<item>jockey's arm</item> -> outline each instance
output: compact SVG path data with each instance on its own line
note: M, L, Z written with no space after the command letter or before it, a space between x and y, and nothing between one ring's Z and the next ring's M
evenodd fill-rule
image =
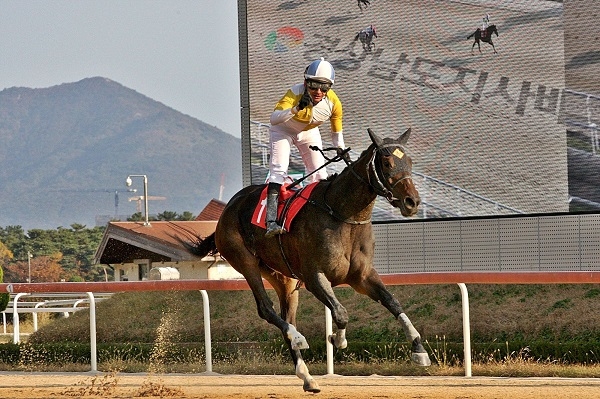
M299 101L301 94L296 94L291 87L286 93L279 101L276 105L274 110L271 115L270 120L271 125L275 125L280 124L286 122L295 116L294 109L293 109Z
M330 118L331 129L332 133L331 132L332 143L334 147L345 148L343 136L343 132L342 115L343 113L341 101L335 96L333 109L332 114Z

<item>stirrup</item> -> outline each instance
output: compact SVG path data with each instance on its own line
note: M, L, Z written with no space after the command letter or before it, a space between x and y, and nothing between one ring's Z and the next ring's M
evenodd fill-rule
M282 227L278 225L276 221L270 221L268 222L267 223L267 230L265 234L265 237L271 237L285 233L285 229Z

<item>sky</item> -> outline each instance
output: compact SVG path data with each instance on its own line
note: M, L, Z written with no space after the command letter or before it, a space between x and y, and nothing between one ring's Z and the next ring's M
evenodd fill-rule
M237 0L0 0L0 90L12 87L44 88L98 76L108 78L178 111L214 126L236 137L241 137L237 9Z

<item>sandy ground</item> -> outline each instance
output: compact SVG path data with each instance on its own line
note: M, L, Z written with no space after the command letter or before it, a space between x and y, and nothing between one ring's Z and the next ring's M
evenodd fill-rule
M484 398L555 399L599 398L600 394L600 379L531 378L447 377L395 377L373 376L365 377L315 376L322 390L318 395L303 392L300 380L294 376L252 376L196 374L192 375L170 374L166 375L128 374L111 375L86 373L41 373L1 372L0 377L0 398L53 398L92 397L115 398L150 397L177 398L273 398L293 399L314 396L321 399L406 398L431 399L443 398L478 399Z

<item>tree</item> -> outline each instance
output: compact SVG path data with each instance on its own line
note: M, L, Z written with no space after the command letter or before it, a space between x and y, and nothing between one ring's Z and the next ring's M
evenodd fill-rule
M184 211L181 215L173 211L165 211L155 216L149 216L148 221L187 221L195 219L194 215L188 211ZM126 219L130 221L138 222L145 221L144 215L140 212L136 212Z
M3 270L5 261L13 258L12 252L8 249L4 243L0 241L0 283L4 282L3 277ZM0 311L4 311L6 308L10 299L9 293L0 293Z
M185 221L192 221L196 218L195 217L192 213L188 211L184 211L176 220Z
M31 270L31 282L59 282L63 277L64 271L59 262L62 257L62 254L55 254L52 256L39 256L35 257L30 260ZM29 276L29 263L26 261L18 261L8 264L5 271L7 282L26 282Z
M175 220L177 219L178 215L176 212L170 211L165 211L157 215L157 219L160 220L168 221Z
M10 226L6 228L0 228L0 239L14 255L14 259L4 260L6 280L17 282L26 281L25 270L27 270L27 260L29 251L34 255L32 266L32 272L37 263L44 271L43 256L54 258L62 269L61 278L71 281L78 279L82 281L100 281L105 279L105 274L102 266L93 264L94 256L103 235L104 227L96 227L89 229L80 224L73 224L68 228L60 227L55 230L32 229L25 233L20 226ZM50 270L49 274L38 276L46 281L54 281L57 272ZM34 277L32 273L32 280L36 281Z
M1 240L0 243L0 262L2 262L6 259L11 259L14 257L12 252L8 248Z

